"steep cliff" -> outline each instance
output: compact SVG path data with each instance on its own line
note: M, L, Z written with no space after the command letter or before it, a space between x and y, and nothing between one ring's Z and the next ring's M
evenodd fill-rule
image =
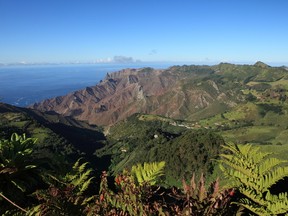
M235 97L233 90L227 91L223 88L220 81L215 80L216 69L208 66L175 66L165 70L156 70L151 68L133 69L127 69L106 75L105 79L95 86L90 87L71 93L67 95L45 100L40 103L34 104L32 108L42 111L54 111L65 116L71 116L79 120L85 120L92 124L103 125L108 125L117 122L126 118L134 113L147 113L163 115L168 117L180 119L197 119L197 113L201 113L202 117L212 115L211 110L220 108L225 109L235 105L235 101L240 100L240 98Z

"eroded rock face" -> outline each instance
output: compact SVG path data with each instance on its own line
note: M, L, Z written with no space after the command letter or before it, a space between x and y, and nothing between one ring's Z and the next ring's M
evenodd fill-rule
M205 90L201 85L189 85L189 82L196 76L193 72L189 73L180 73L173 67L166 70L155 70L151 68L135 69L127 69L112 73L107 75L104 80L95 86L90 87L71 93L67 95L45 100L40 103L34 104L31 108L43 111L54 111L65 116L72 116L77 119L81 120L85 120L92 124L103 125L108 125L124 119L135 113L147 113L164 115L173 118L187 118L193 113L210 106L216 101L226 98L225 92L221 92L221 88L213 81L206 81L206 85L210 88L210 91ZM200 76L207 76L211 73L204 73Z

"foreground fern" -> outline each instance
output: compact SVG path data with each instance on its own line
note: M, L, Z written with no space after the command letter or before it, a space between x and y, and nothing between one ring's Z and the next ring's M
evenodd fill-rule
M139 184L142 185L145 183L147 183L151 185L155 185L159 177L163 175L163 171L165 164L165 163L163 160L162 162L158 162L146 163L146 161L143 165L139 164L132 166L131 173L136 179Z
M194 216L213 215L217 216L228 215L234 215L236 209L230 208L231 198L232 198L231 193L234 190L219 190L219 181L217 180L211 184L211 186L207 188L205 186L205 177L202 175L197 185L195 181L195 176L193 176L189 185L183 180L183 190L175 188L166 188L158 186L153 186L146 181L145 181L140 185L130 172L125 171L116 177L115 180L116 189L112 190L108 187L107 173L103 172L99 199L98 204L97 215L115 215L140 216L157 215L161 216L172 215L187 215ZM139 173L144 168L144 165L136 165L133 170L137 168ZM146 164L147 168L152 164ZM153 173L157 170L156 168Z
M102 208L102 214L109 215L109 212L113 212L117 215L135 215L144 216L149 215L148 212L153 209L153 212L157 212L158 215L163 215L162 212L161 207L151 207L147 201L151 193L151 189L150 186L154 185L163 173L163 169L165 165L165 162L155 162L153 163L144 163L144 165L139 164L132 167L131 172L124 170L122 174L118 175L115 179L116 186L119 190L118 193L114 193L113 191L108 188L107 179L106 173L103 173L102 179L100 187L100 201Z
M42 180L42 176L40 167L41 161L35 158L35 147L36 139L28 138L24 134L20 135L13 133L9 139L0 140L0 195L4 200L0 199L0 207L1 205L0 213L1 215L10 208L7 204L9 203L25 212L22 208L17 205L18 204L22 206L26 204L24 200L27 199L26 194L32 193L34 189L41 184Z
M51 186L46 190L42 190L35 193L37 198L41 204L35 207L29 211L28 215L39 215L43 216L54 215L88 215L90 206L89 205L92 200L93 200L94 196L85 196L84 194L87 190L91 182L94 177L91 177L92 170L87 168L87 163L80 163L80 158L74 165L71 171L63 177L56 177L48 174L47 183Z
M246 208L256 214L261 216L283 214L288 212L288 192L283 192L277 195L271 194L270 189L276 182L288 175L288 170L287 161L286 161L271 157L271 153L266 153L258 151L261 148L250 145L238 145L229 144L223 148L233 153L231 154L222 154L220 162L221 162L220 169L224 172L225 176L229 178L231 182L231 186L236 187L245 197L239 200L238 204Z

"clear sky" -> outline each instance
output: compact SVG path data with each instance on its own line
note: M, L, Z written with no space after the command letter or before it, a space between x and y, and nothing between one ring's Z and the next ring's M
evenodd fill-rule
M282 0L131 0L0 0L0 63L27 62L69 62L78 61L82 62L103 61L139 60L144 61L172 61L195 62L232 62L247 63L259 60L269 63L288 63L288 0Z

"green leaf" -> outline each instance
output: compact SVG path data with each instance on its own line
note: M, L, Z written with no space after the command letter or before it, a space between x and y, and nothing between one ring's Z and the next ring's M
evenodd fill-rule
M134 166L132 166L131 173L136 179L139 184L140 185L144 185L142 184L147 183L151 185L155 185L160 176L164 175L163 174L163 170L165 165L165 162L163 161L161 162L156 162L148 163L144 163L144 165L138 164Z

